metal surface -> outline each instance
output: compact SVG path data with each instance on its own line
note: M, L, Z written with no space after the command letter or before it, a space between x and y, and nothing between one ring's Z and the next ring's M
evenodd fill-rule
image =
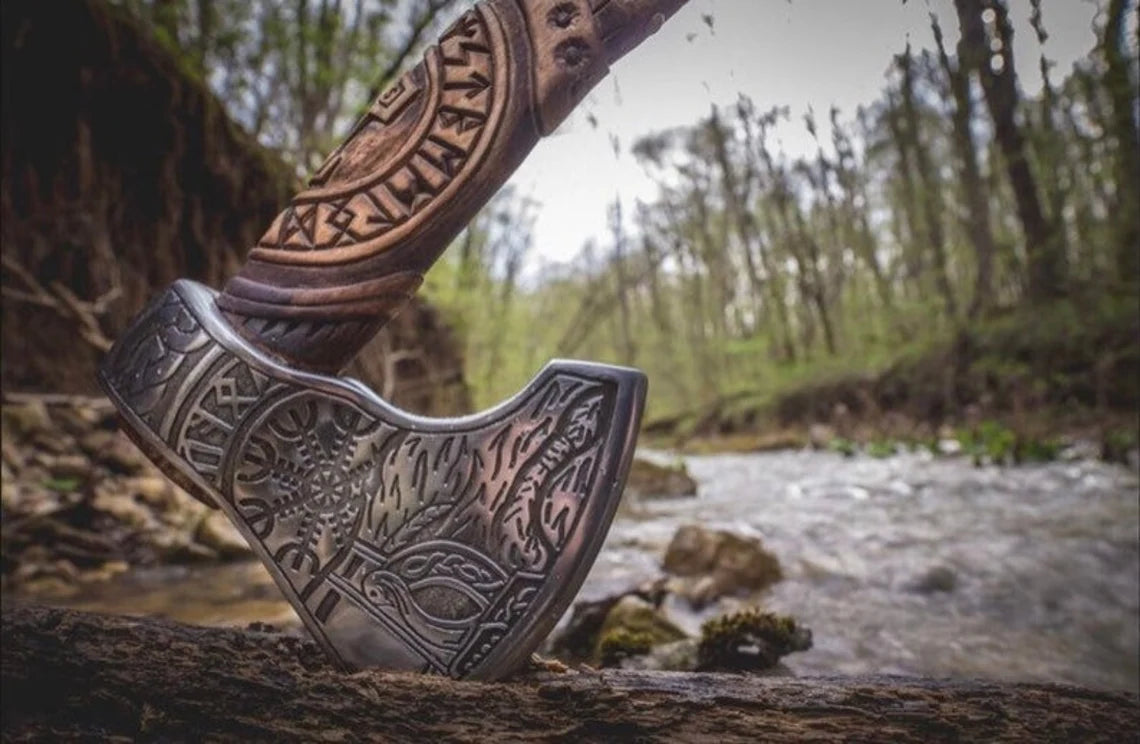
M181 280L156 299L108 353L99 380L118 407L132 437L167 471L200 498L224 510L254 548L317 641L346 668L374 666L478 678L498 678L517 667L549 631L574 596L601 545L619 501L632 455L646 388L644 375L635 370L567 361L553 361L516 397L475 417L436 420L412 416L391 407L355 381L298 372L273 360L239 337L216 310L213 290Z

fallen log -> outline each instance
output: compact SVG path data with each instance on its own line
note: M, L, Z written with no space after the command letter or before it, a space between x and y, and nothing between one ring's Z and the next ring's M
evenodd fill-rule
M1135 695L1065 686L889 677L783 678L709 674L614 671L528 671L505 683L458 682L442 678L367 671L350 674L334 669L313 642L274 632L195 627L157 619L112 616L30 606L5 607L2 616L2 737L3 741L99 739L122 740L346 741L351 740L482 741L546 740L741 741L1109 741L1132 740L1140 726L1140 705Z

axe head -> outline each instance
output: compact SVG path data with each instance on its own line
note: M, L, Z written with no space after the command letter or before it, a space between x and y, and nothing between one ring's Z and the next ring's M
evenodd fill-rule
M526 661L572 600L599 550L620 498L633 452L646 389L645 375L635 370L578 362L552 361L517 396L483 413L463 418L433 419L410 415L387 404L357 381L297 371L268 356L236 333L217 309L213 290L181 280L157 297L117 342L101 366L99 381L117 407L128 434L169 476L207 503L223 510L249 542L316 640L343 668L379 667L485 679L500 678Z

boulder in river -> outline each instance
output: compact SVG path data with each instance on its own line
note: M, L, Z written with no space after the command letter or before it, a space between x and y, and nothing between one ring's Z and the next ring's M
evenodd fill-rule
M695 638L686 638L651 647L645 654L629 656L621 660L618 665L621 669L647 671L691 672L698 668L698 652L700 641Z
M633 495L640 499L692 497L697 496L697 483L688 472L683 461L672 465L658 464L642 458L634 458L626 485L626 493Z
M683 580L671 586L675 592L684 596L696 607L702 607L722 596L758 592L781 580L783 576L778 559L766 549L759 538L745 537L723 530L713 530L697 525L685 525L678 529L668 547L664 559L664 567L667 572Z
M910 586L911 591L922 594L947 593L954 591L957 584L957 574L947 566L934 566L917 578Z
M663 615L653 604L634 594L629 594L622 597L609 609L598 636L593 658L604 666L617 666L623 657L648 653L653 647L686 638L686 634Z
M223 559L238 559L252 557L253 553L249 544L240 534L229 519L221 511L211 511L204 516L199 525L196 534L197 541L216 552Z

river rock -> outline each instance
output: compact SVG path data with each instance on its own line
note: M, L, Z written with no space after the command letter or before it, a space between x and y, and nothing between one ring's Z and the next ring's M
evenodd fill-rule
M921 594L948 593L955 590L957 583L957 575L951 568L944 566L936 566L931 568L909 585L911 590Z
M781 657L793 652L809 650L813 646L812 631L800 625L792 618L762 611L758 608L750 608L711 619L702 626L702 636L697 652L699 671L755 672L775 669Z
M78 397L69 405L58 405L53 412L53 417L61 426L72 434L83 435L93 429L100 428L110 431L114 428L115 410L113 406L106 398L93 398L87 399Z
M26 437L31 437L37 433L52 429L52 420L46 406L41 400L32 399L18 404L7 405L3 406L3 415L5 422L9 424L15 434Z
M598 600L580 601L575 603L564 626L559 628L547 639L543 649L544 654L575 663L591 660L596 647L601 628L610 610L621 596L610 596Z
M125 481L130 492L138 496L140 500L151 506L160 507L168 505L171 500L172 485L163 476L156 474L150 474L133 477Z
M83 435L79 440L80 445L85 452L92 456L99 456L108 451L114 446L114 441L117 435L116 432L107 430L96 430Z
M686 638L686 634L661 613L654 605L640 597L631 594L622 597L610 608L602 625L593 654L594 659L606 665L615 665L625 656L646 653L656 646Z
M698 652L700 640L693 638L686 638L652 647L646 654L630 656L622 660L619 664L620 668L630 670L653 671L690 672L698 668Z
M158 561L169 563L194 563L215 561L219 559L219 554L211 548L194 541L188 536L180 532L164 531L158 531L149 539L150 547L155 551Z
M668 547L664 559L664 569L675 577L683 579L671 586L674 592L686 597L695 607L700 608L722 596L762 591L783 578L781 567L776 557L766 550L759 538L745 537L723 530L712 530L696 525L685 525L678 529Z
M219 511L211 511L201 520L196 535L196 541L213 550L223 559L237 559L252 556L252 550L249 545L225 515Z
M134 530L145 531L154 530L157 526L157 521L152 511L134 497L130 490L123 488L122 484L113 482L104 482L96 486L95 493L92 505L95 509L110 515L120 522Z
M835 429L824 424L818 423L812 423L808 429L808 437L811 448L819 450L826 449L837 436Z
M683 462L672 465L657 464L641 458L634 458L626 485L626 493L631 494L641 499L662 498L693 497L697 495L697 483L689 474Z
M106 449L96 454L98 458L113 471L126 474L135 474L152 467L149 462L141 452L129 439L125 434L120 433L111 439Z
M85 480L92 474L92 464L86 457L76 454L63 454L55 457L49 467L52 475L57 478L75 478Z

